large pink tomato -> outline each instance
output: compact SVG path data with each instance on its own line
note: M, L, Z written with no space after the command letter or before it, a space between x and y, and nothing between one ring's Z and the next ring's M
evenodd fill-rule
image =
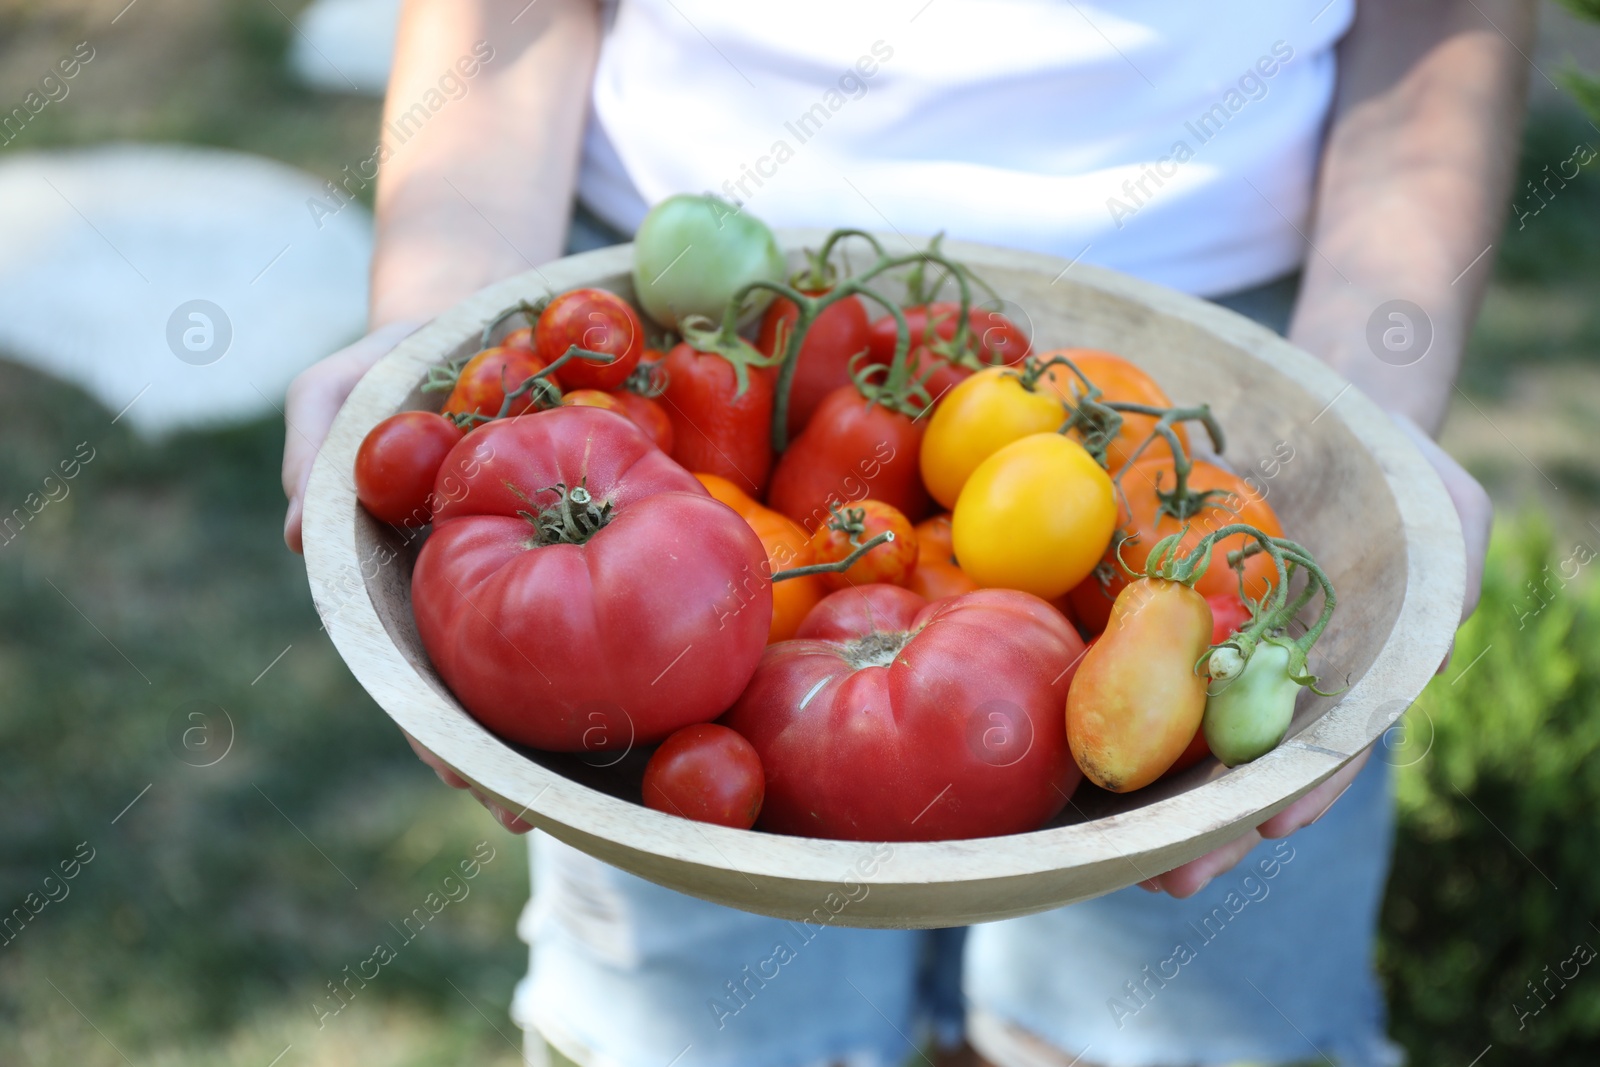
M1081 777L1068 749L1064 723L1065 697L1084 644L1058 611L1030 594L1009 590L982 590L932 603L899 586L873 585L833 593L812 610L795 638L769 647L744 694L721 721L752 741L766 773L766 796L758 825L770 831L816 837L888 841L970 838L1032 831L1061 810Z
M760 660L771 618L771 584L763 575L767 557L755 532L625 417L596 407L564 407L485 424L462 441L442 465L457 481L434 514L434 529L416 560L411 599L420 637L440 675L470 713L502 737L534 747L559 751L609 750L654 743L684 725L711 720L734 702Z

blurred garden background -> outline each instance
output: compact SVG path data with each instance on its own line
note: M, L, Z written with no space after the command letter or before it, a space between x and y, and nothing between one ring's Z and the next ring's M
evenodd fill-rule
M506 1011L526 953L511 931L528 889L525 852L467 797L441 788L346 670L317 625L300 560L284 551L278 468L284 430L275 412L219 428L142 436L105 403L0 353L0 512L9 513L75 459L77 475L0 548L0 901L7 912L33 893L56 895L26 925L0 935L0 1064L63 1065L520 1064L520 1037ZM1558 84L1570 49L1596 64L1595 35L1553 7L1546 12L1517 198L1443 442L1492 490L1499 508L1484 599L1445 672L1411 710L1406 738L1384 755L1400 766L1401 826L1379 948L1396 1037L1420 1065L1600 1063L1600 968L1569 963L1600 944L1600 584L1590 563L1600 549L1600 160L1536 200L1531 189L1584 145L1594 161L1600 133ZM380 105L372 96L318 92L289 72L304 0L0 0L0 104L11 108L74 43L92 36L97 56L70 91L0 149L0 168L28 153L116 141L186 143L257 153L326 179L371 153ZM486 840L493 856L470 887L333 1016L330 990Z

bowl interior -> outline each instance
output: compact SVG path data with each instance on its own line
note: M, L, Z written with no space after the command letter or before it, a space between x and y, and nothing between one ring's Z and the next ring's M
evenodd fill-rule
M1460 535L1442 487L1415 450L1374 406L1321 365L1264 329L1230 312L1101 270L983 246L946 245L992 284L1041 349L1076 347L1109 349L1145 367L1177 403L1209 402L1228 436L1223 458L1268 497L1289 536L1310 548L1338 589L1340 608L1313 655L1311 667L1329 688L1351 687L1335 698L1303 692L1286 745L1254 763L1228 771L1212 760L1132 795L1115 795L1084 786L1054 825L1015 837L895 845L893 869L855 874L875 890L837 922L875 926L940 926L1020 914L1111 891L1192 858L1288 805L1380 734L1425 684L1453 632L1463 584ZM554 755L517 748L490 736L461 708L432 668L419 640L410 609L410 567L421 538L375 522L355 503L348 472L359 440L374 423L399 409L437 408L440 396L420 390L428 366L476 350L482 323L501 307L554 290L594 284L632 298L627 248L577 256L500 283L414 334L362 381L339 417L317 464L307 504L307 561L318 608L351 669L398 723L549 832L647 878L724 903L791 918L807 916L863 846L687 824L636 805L645 753ZM794 268L822 235L809 231L780 234ZM1405 641L1391 640L1403 616Z
M1065 347L1106 349L1128 358L1152 374L1177 404L1210 403L1226 434L1223 460L1268 499L1289 535L1310 549L1338 589L1342 605L1312 654L1311 669L1335 690L1361 678L1388 639L1399 611L1406 577L1406 553L1373 549L1403 544L1400 515L1376 461L1343 421L1326 416L1326 403L1311 396L1284 371L1262 362L1232 341L1193 324L1175 320L1135 300L1063 280L1049 285L1032 270L986 265L981 272L1032 336L1036 352ZM360 511L357 516L356 542L363 558L388 552L407 558L407 566L384 567L368 584L378 615L394 644L446 702L456 703L422 650L410 608L410 559L420 545L419 534L399 532ZM574 757L512 746L530 760L583 785L637 804L643 761L636 752L622 758L608 752ZM1052 825L1064 825L1133 809L1181 793L1226 770L1209 759L1187 773L1132 794L1111 794L1086 784ZM1293 738L1339 701L1303 691L1289 735ZM633 299L632 278L627 272L610 272L591 283ZM422 392L420 379L401 407L436 408L440 394ZM476 351L476 333L440 355L441 360ZM802 266L800 252L790 253L791 267Z

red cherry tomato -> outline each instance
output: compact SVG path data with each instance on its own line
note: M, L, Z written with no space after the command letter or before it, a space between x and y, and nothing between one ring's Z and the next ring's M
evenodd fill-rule
M916 420L881 404L868 402L852 384L829 393L803 432L782 455L773 474L769 505L813 531L826 522L833 507L869 497L886 502L914 523L926 515L931 503L920 476L919 451L926 420Z
M570 291L554 298L541 314L534 329L536 350L546 364L552 363L574 346L616 356L612 363L604 364L575 358L562 365L555 373L562 389L592 388L610 391L621 385L634 370L644 349L644 330L638 314L625 300L605 290L588 288Z
M499 415L507 394L513 392L528 379L545 368L546 363L528 349L498 346L480 351L464 365L452 390L441 409L444 414L472 413L493 418ZM507 416L522 415L534 409L537 397L531 390L515 399Z
M717 724L696 724L679 729L666 739L647 762L643 779L643 801L652 809L690 819L738 829L749 829L758 818L764 797L765 781L760 759L754 747L735 731Z
M358 499L375 518L398 525L416 527L431 522L435 478L446 456L463 435L463 431L443 415L422 411L406 411L389 417L371 429L358 449L354 473Z
M903 514L884 502L868 499L840 508L812 535L813 563L836 563L848 557L859 545L884 532L893 533L894 539L869 550L844 572L824 572L818 577L830 591L856 586L880 583L905 586L919 560L917 533Z
M788 434L792 439L800 433L829 393L850 382L849 362L852 357L869 349L869 322L866 308L858 297L850 297L828 306L811 325L801 345L790 387L787 422ZM791 334L798 320L798 308L791 302L780 297L770 305L763 319L756 348L771 356L777 342L780 324L785 338ZM776 383L777 371L774 367L772 374ZM807 295L825 295L825 291Z
M672 424L662 405L657 400L626 390L619 390L612 395L624 413L651 437L661 450L670 454L673 447L674 435Z
M617 396L611 393L595 389L575 389L564 393L562 400L562 406L592 407L612 411L625 417L628 416Z
M1063 710L1082 643L1056 610L1031 595L1009 590L982 590L932 604L900 587L877 585L834 592L811 612L794 640L769 646L750 684L721 721L744 735L757 750L767 774L767 793L759 825L772 832L857 840L934 840L1018 833L1035 829L1064 806L1080 777L1067 748Z

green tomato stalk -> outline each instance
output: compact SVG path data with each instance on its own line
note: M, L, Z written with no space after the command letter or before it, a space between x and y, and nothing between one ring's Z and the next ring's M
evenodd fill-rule
M1307 666L1308 653L1329 624L1338 601L1330 579L1304 546L1285 538L1271 537L1246 524L1236 522L1205 536L1183 559L1175 556L1182 532L1161 540L1153 551L1146 573L1190 584L1206 571L1215 543L1238 533L1253 537L1255 544L1228 554L1228 564L1241 569L1244 558L1259 551L1270 554L1279 577L1269 600L1251 603L1252 621L1243 631L1210 648L1195 667L1204 665L1212 681L1202 725L1210 750L1230 768L1259 757L1280 743L1288 728L1299 691L1304 687L1325 696ZM1319 617L1298 640L1288 637L1288 626L1320 592L1323 602ZM1294 574L1303 570L1309 578L1299 594L1290 600L1288 593Z

